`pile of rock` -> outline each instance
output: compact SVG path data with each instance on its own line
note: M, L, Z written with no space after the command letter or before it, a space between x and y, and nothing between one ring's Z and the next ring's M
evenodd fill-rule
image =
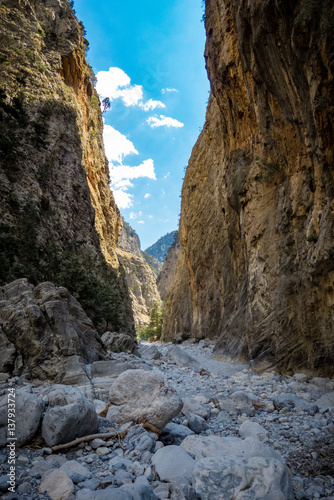
M113 354L113 359L97 361L85 366L89 382L73 387L45 382L42 386L35 386L17 377L1 383L0 392L4 397L0 407L2 445L6 443L6 391L9 386L16 388L18 445L22 446L38 436L44 440L44 448L35 449L21 447L17 451L17 495L28 500L105 500L196 500L200 498L208 500L261 498L272 499L329 499L334 493L334 479L320 469L316 478L302 476L302 470L296 468L297 460L302 463L298 443L305 439L305 446L310 445L309 434L321 441L321 454L326 448L325 440L334 429L334 383L325 379L301 379L301 375L282 377L273 373L255 375L248 367L213 361L210 347L186 344L181 347L148 345L140 346L141 358L125 353ZM8 477L5 473L0 479L0 490L6 498L18 498L8 492ZM51 449L80 437L84 438L73 447ZM8 451L5 447L0 455L0 463L6 472ZM319 468L327 463L323 458L314 456Z

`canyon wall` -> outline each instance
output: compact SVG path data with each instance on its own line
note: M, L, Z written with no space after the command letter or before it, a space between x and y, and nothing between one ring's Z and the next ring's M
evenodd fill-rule
M123 225L117 247L117 256L125 272L125 276L131 300L136 329L140 330L149 323L150 317L150 312L155 302L161 301L157 287L154 269L146 260L146 255L154 261L155 259L141 250L140 245L140 239L134 230L123 219Z
M275 369L285 372L302 370L329 376L334 376L334 217L333 166L334 140L333 133L334 111L334 7L331 1L293 0L206 0L205 24L207 35L205 58L211 89L204 128L192 152L182 190L182 204L179 235L182 248L167 305L164 326L164 339L172 339L175 334L185 330L195 337L219 337L215 354L251 362L255 370Z
M157 286L162 300L165 300L172 283L175 272L178 259L179 255L181 251L181 245L178 237L178 233L175 232L174 240L169 248L165 257L161 271L157 278Z
M1 129L0 146L0 285L25 276L34 284L47 280L68 288L83 305L87 313L101 329L119 329L133 332L133 320L124 272L117 259L116 244L123 223L109 186L108 164L104 151L102 136L102 118L98 96L94 88L94 74L84 57L88 43L84 36L84 26L77 20L68 0L3 0L0 7L0 125Z

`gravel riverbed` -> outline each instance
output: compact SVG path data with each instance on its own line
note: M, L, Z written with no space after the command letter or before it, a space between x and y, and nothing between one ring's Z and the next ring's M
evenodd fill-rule
M249 366L214 360L212 356L213 342L203 340L197 344L186 342L177 347L170 344L140 344L141 359L125 354L110 354L111 359L137 369L163 376L168 385L175 390L183 401L183 410L173 418L162 432L134 422L125 439L96 439L62 451L54 452L38 439L16 451L14 492L8 491L9 471L9 447L0 450L0 496L7 499L98 500L147 500L164 499L182 500L257 499L277 500L292 499L305 500L334 499L334 381L318 377L309 378L305 375L281 376L274 372L256 375ZM103 392L105 387L111 388L116 378L106 375L97 379L91 378L91 385L75 386L93 401L98 412L108 401ZM0 396L5 397L9 386L42 397L51 386L46 383L39 387L17 378L0 383ZM99 420L99 432L117 426L106 413ZM238 487L246 477L249 484ZM257 471L249 481L250 470ZM120 425L120 431L130 427Z

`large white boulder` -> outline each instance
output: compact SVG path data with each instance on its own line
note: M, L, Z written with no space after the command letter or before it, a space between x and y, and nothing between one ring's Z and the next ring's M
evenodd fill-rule
M268 459L261 457L254 457L246 459L226 456L224 457L206 458L197 462L193 471L192 484L198 496L203 500L228 500L232 499L239 500L261 499L266 500L293 500L293 491L290 479L288 475L286 467L280 462L274 459Z
M117 424L122 424L131 421L139 423L147 422L162 430L169 421L180 412L183 403L175 390L167 385L162 375L148 371L147 370L130 370L123 373L117 378L111 387L109 394L109 400L111 405L108 411L107 418Z

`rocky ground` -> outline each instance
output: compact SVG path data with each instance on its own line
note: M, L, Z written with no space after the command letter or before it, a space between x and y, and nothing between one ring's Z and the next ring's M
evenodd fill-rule
M105 433L116 427L122 434L118 436L84 441L75 447L53 452L51 448L60 440L58 424L63 418L64 408L74 407L73 398L78 396L77 389L45 383L40 387L18 378L7 380L4 375L0 387L0 419L7 400L8 388L15 388L19 398L27 397L26 409L34 397L34 410L38 401L43 415L44 405L48 405L40 427L45 442L37 434L31 443L15 450L15 493L8 492L10 447L0 449L0 494L4 498L68 500L153 500L158 499L189 500L260 499L275 500L294 499L303 500L334 499L334 381L321 378L309 378L304 374L282 377L274 372L257 375L247 366L212 360L212 344L206 340L197 344L185 343L180 346L140 344L139 349L142 359L126 354L112 354L110 360L93 363L87 370L91 383L82 383L78 387L87 397L87 409L93 403L99 412L109 403L97 420L98 432ZM66 432L71 432L79 422L73 417L66 425ZM92 432L87 428L86 435L97 432L92 419ZM17 428L25 426L17 418ZM161 376L167 381L168 389Z

